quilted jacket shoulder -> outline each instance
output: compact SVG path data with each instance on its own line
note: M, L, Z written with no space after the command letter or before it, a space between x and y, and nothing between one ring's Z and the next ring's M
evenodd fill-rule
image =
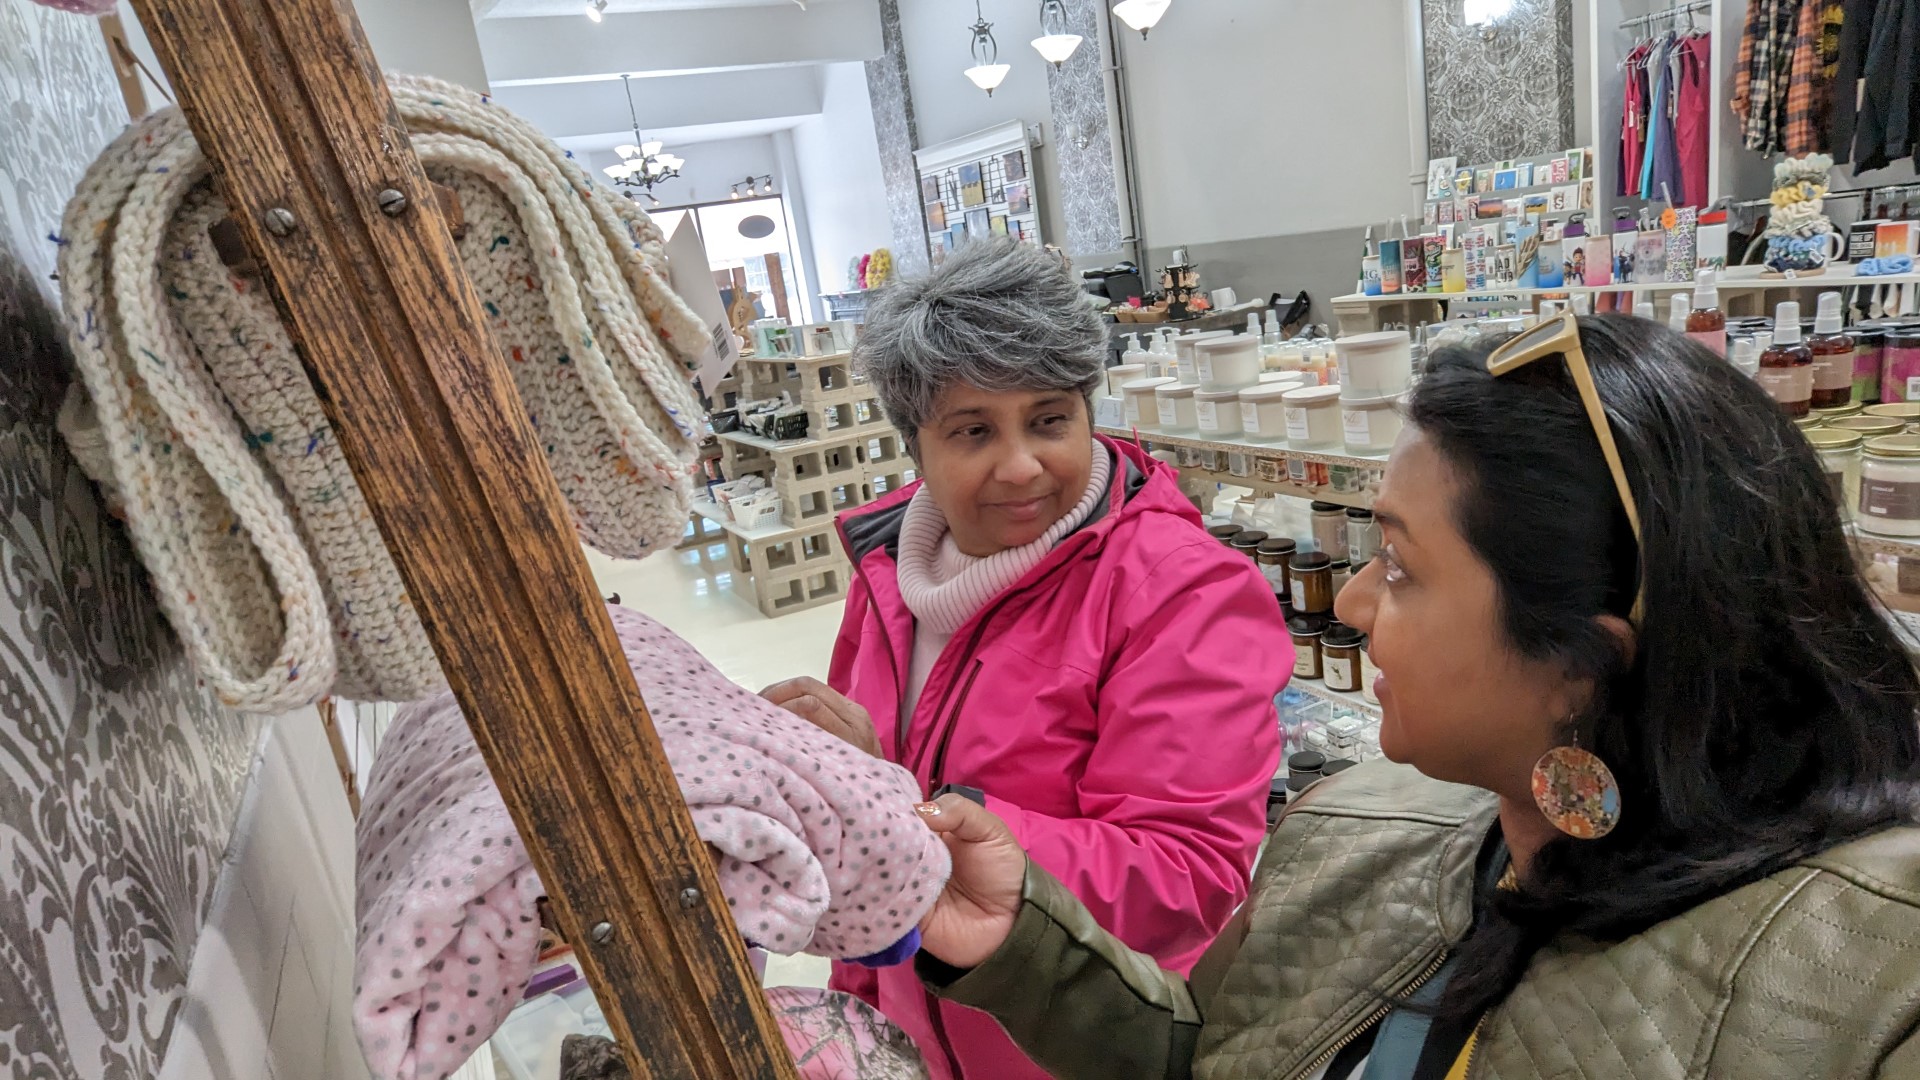
M1485 1019L1469 1080L1738 1077L1747 1080L1824 1077L1892 1078L1912 1055L1920 1016L1920 828L1898 828L1837 848L1614 944L1562 937L1539 952L1516 990ZM1469 927L1474 858L1498 808L1486 793L1426 779L1409 768L1380 764L1355 768L1312 788L1283 819L1261 864L1242 947L1209 999L1194 1074L1203 1080L1278 1080L1301 1075L1379 1013L1384 1000L1419 979Z

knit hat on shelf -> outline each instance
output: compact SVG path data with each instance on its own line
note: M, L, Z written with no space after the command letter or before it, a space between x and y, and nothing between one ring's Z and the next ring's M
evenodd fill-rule
M70 336L82 381L61 413L61 427L78 459L125 519L162 604L204 679L228 705L247 712L278 713L333 693L364 701L421 699L446 687L420 621L274 305L261 283L227 269L208 233L229 211L179 110L168 107L136 121L93 163L67 209L61 231L60 272ZM643 210L606 188L531 125L474 92L438 80L390 75L391 95L429 177L457 193L467 227L457 247L584 543L617 557L637 558L678 541L687 519L703 415L689 376L705 327L668 285L662 235Z

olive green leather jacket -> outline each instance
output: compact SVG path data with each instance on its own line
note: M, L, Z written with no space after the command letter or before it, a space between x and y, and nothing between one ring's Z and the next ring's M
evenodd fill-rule
M1277 1080L1306 1076L1385 1015L1387 1000L1423 981L1470 928L1475 859L1498 811L1494 796L1384 763L1351 769L1316 785L1292 806L1269 841L1249 902L1186 982L1114 940L1058 882L1031 866L1013 935L988 963L963 974L922 959L922 974L936 995L993 1014L1027 1053L1061 1080ZM1904 826L1829 851L1612 945L1562 936L1537 953L1522 982L1484 1019L1468 1080L1668 1078L1917 1080L1920 1076L1920 829Z

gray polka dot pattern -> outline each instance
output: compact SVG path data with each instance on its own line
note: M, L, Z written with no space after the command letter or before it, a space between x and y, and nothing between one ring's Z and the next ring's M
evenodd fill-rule
M743 936L774 951L846 958L875 954L901 939L929 910L951 871L946 850L911 811L922 794L910 772L857 750L730 682L690 645L644 615L613 606L613 621L701 837L714 849L723 893ZM455 701L445 694L401 709L390 727L372 772L358 825L359 935L355 991L355 1026L375 1076L397 1080L437 1080L455 1070L497 1028L525 988L538 948L536 901L544 892Z

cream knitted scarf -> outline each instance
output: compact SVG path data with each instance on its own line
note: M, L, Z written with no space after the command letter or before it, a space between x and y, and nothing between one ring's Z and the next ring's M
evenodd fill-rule
M221 265L206 230L228 212L181 114L170 107L137 121L90 167L62 223L60 270L71 343L85 390L63 409L62 428L83 466L119 506L166 613L206 681L226 703L243 711L280 712L334 692L359 700L414 700L445 687L423 629L265 288ZM429 176L458 192L468 227L459 250L585 542L616 556L637 557L677 540L686 522L701 413L675 342L699 342L703 325L666 284L662 236L643 211L600 185L539 131L480 95L436 80L393 75L388 86Z

